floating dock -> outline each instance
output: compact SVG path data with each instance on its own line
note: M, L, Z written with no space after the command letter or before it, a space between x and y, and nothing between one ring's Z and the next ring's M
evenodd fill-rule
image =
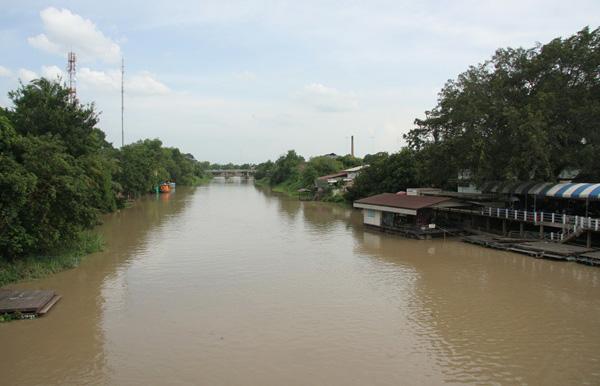
M46 314L61 298L61 296L50 290L16 290L0 289L0 314L12 314L17 313L26 314L34 316L40 316Z
M527 239L521 239L511 238L487 234L478 234L469 236L463 237L463 241L474 244L496 249L514 252L527 255L538 258L544 258L556 260L574 261L585 264L592 265L600 265L600 250L573 245L560 243Z

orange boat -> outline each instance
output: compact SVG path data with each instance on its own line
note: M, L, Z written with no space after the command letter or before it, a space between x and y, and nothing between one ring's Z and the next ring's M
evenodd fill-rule
M170 185L167 183L162 183L159 188L160 192L162 193L166 193L170 192Z

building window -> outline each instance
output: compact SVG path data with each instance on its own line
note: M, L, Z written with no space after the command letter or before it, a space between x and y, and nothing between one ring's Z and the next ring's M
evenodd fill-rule
M367 217L370 218L374 218L375 216L375 211L373 210L369 210L371 209L367 210Z

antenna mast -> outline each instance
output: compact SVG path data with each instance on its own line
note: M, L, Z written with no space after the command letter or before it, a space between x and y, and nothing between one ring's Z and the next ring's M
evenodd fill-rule
M122 56L121 77L121 124L122 148L124 145L124 59Z
M69 100L72 104L77 102L76 87L76 54L73 52L68 52L68 64L67 68L68 78L69 86L68 84L69 96Z

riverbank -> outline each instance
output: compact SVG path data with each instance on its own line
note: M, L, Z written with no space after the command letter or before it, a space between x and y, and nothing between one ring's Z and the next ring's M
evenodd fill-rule
M262 179L254 181L255 186L263 188L268 188L272 191L278 193L284 194L289 197L299 198L300 194L297 190L301 187L294 183L287 181L274 186L270 186L268 178L264 178ZM307 201L323 202L338 205L342 207L352 209L352 203L348 201L341 195L334 195L328 194L323 197L319 200L309 200Z
M91 231L87 231L80 234L79 238L70 245L60 250L40 256L30 256L10 262L0 259L0 287L8 284L26 280L38 279L64 270L76 267L85 256L102 250L104 243L101 236Z
M295 183L288 181L286 181L276 185L270 185L268 177L263 179L255 180L254 184L259 187L269 188L274 192L281 193L285 194L291 197L299 197L298 189L301 187Z
M82 259L91 254L102 250L104 245L104 241L100 235L97 234L92 230L81 232L78 239L71 244L59 250L40 255L33 255L10 262L0 257L0 287L13 283L28 280L39 279L78 266ZM193 180L190 186L194 187L207 184L213 179L209 175ZM137 200L127 201L121 210L125 210L134 206Z

